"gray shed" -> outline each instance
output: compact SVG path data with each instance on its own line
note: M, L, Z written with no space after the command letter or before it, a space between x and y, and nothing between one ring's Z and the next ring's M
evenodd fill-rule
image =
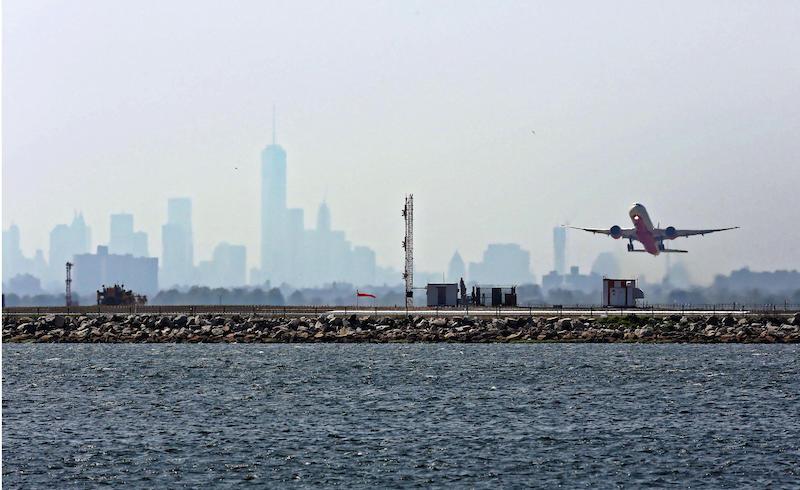
M426 288L427 294L427 306L457 306L458 302L458 283L429 283Z

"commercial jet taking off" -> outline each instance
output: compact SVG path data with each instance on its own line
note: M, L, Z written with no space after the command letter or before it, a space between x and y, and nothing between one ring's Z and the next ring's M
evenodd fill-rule
M625 228L615 225L608 229L598 229L574 227L568 227L590 232L608 235L615 239L625 238L630 242L627 247L629 252L646 252L656 256L662 253L687 253L687 250L667 249L664 245L664 240L671 240L676 238L697 235L703 235L715 232L724 231L739 228L735 227L712 229L684 230L669 226L665 228L654 227L645 207L641 203L636 203L629 209L629 215L634 226L633 228ZM634 249L633 240L641 242L645 249Z

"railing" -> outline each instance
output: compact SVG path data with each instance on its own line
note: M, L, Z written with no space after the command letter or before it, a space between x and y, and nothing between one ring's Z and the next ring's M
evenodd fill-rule
M425 307L385 306L323 305L301 306L253 305L135 305L49 306L19 306L3 308L2 314L27 315L64 314L73 315L124 314L130 315L173 314L197 315L202 314L225 315L247 315L274 317L316 316L333 312L340 315L358 314L446 316L474 316L571 315L624 315L628 314L649 315L684 314L722 314L735 313L739 315L788 314L800 312L800 305L787 303L778 305L770 304L752 305L736 303L693 305L686 304L648 305L636 308L605 308L594 305L535 305L515 307L476 307L472 305L456 307Z

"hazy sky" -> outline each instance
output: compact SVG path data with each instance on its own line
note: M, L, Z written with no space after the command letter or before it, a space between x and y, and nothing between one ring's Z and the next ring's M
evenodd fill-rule
M374 247L380 264L401 267L403 223L400 214L404 192L416 194L416 257L419 270L442 271L456 248L468 262L479 259L488 242L517 242L532 252L532 267L537 277L552 268L552 227L563 222L584 226L630 226L626 211L634 200L646 204L654 221L678 227L742 226L741 230L673 242L691 251L684 259L694 278L702 281L746 264L755 269L800 268L800 1L641 2L456 2L70 1L6 0L3 4L3 200L3 227L19 224L25 253L48 248L48 231L82 209L93 230L93 244L107 242L109 212L133 212L137 228L150 233L150 250L160 255L167 197L186 196L193 198L196 260L207 259L218 240L246 244L250 266L258 264L259 153L271 136L271 104L278 105L278 140L288 152L289 204L305 208L307 226L314 224L318 203L327 195L335 228L344 229L353 242ZM659 278L666 258L624 253L625 243L571 231L567 262L587 269L599 251L618 250L625 272Z

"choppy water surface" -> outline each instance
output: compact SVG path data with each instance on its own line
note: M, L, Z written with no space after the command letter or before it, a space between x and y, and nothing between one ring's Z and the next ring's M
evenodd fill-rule
M259 486L338 486L351 487L450 486L687 487L800 486L800 347L769 345L440 345L432 344L394 345L75 345L3 345L3 482L5 487L83 487L106 483L146 488L250 485Z

